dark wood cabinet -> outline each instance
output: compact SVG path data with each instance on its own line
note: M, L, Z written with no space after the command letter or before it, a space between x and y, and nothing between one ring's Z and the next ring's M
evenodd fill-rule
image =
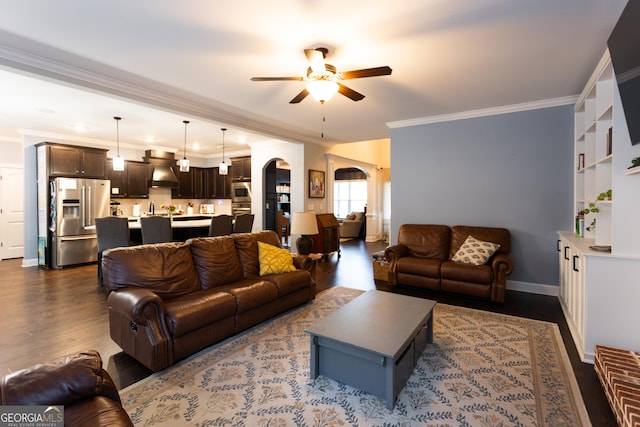
M333 214L329 213L327 214L317 214L316 216L319 234L312 236L311 237L313 241L312 253L317 253L322 254L325 258L333 252L338 252L338 258L341 258L339 235L339 222Z
M148 185L150 178L151 169L147 163L139 162L127 162L127 196L131 198L149 198L149 189Z
M113 171L113 159L107 159L106 164L106 177L110 182L111 198L123 198L127 197L127 192L128 188L127 183L127 176L128 166L126 160L125 162L124 171Z
M177 177L180 185L179 188L172 190L172 198L181 199L216 199L231 198L231 178L229 175L223 176L219 175L219 167L207 168L191 167L189 172L178 172Z
M179 183L179 187L172 189L172 198L178 199L193 198L193 172L194 168L190 168L189 172L177 172L176 175Z
M190 172L192 175L192 198L201 199L205 198L205 185L206 187L205 178L205 170L201 168L190 168Z
M106 178L106 154L108 150L102 149L72 146L46 143L48 151L49 176L56 177L78 177L104 179Z
M231 167L230 174L233 180L251 180L251 157L240 157L238 158L231 158Z
M106 163L107 167L106 176L111 182L111 198L149 198L148 182L150 178L150 169L148 163L129 161L125 161L124 171L113 171L113 159L107 159Z

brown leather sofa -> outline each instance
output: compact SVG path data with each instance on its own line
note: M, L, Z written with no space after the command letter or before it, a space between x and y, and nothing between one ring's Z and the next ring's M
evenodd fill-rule
M297 271L260 276L258 240L280 248L280 239L274 231L262 231L255 233L243 233L217 237L194 238L182 243L167 243L110 249L103 254L102 267L105 290L109 292L108 301L111 337L125 352L153 371L158 371L202 349L298 305L315 299L316 285L310 274L311 261L308 256L297 255L293 260Z
M64 424L72 426L134 426L121 404L120 396L110 376L102 367L102 360L96 351L90 350L69 355L9 374L2 378L0 386L0 405L29 405L64 406Z
M403 285L462 294L504 303L505 296L506 278L513 270L513 264L508 255L510 251L510 231L504 228L461 226L450 227L446 225L428 224L403 224L399 230L397 245L389 246L385 251L385 256L389 262L389 284L394 285ZM451 261L468 236L487 242L497 243L501 246L484 265L473 265Z

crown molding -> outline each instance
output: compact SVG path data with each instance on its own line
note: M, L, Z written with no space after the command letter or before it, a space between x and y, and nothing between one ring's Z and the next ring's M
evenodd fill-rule
M82 64L78 66L21 50L5 45L0 45L0 64L3 68L24 73L60 84L66 84L79 88L89 90L174 113L184 114L243 129L247 131L291 142L307 142L317 144L327 143L315 134L303 129L294 129L287 125L190 92L156 82L83 58L75 57L67 53L63 56L70 57L70 62Z
M438 123L466 119L484 117L503 114L533 110L559 106L574 104L578 98L577 96L562 97L544 100L503 106L468 111L448 114L396 121L386 123L389 128L400 128L421 125Z

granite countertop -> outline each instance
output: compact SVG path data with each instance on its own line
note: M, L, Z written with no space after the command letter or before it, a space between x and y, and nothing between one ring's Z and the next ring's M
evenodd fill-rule
M202 227L206 227L210 226L211 222L211 218L216 215L210 214L196 214L192 215L173 215L172 228L183 228ZM139 217L127 217L129 222L129 229L139 229L141 226ZM166 214L164 215L158 215L161 216L167 216Z

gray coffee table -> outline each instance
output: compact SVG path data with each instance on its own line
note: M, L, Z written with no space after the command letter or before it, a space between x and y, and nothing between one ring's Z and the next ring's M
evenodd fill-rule
M411 374L420 355L427 343L431 343L433 338L433 326L432 311L437 302L434 301L374 290L365 293L305 330L310 336L311 345L310 364L310 375L313 380L321 374L386 399L387 409L393 409L397 397Z

